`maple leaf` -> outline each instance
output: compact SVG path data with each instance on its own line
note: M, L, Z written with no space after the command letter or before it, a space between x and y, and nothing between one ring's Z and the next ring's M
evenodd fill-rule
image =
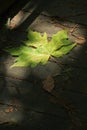
M39 33L38 32L28 31L28 39L29 40L25 41L24 45L19 46L21 47L15 48L9 48L5 50L10 53L13 56L17 56L16 60L15 58L15 63L10 67L23 66L29 66L34 67L38 64L40 63L42 64L46 64L49 59L51 56L58 57L62 56L70 52L70 50L76 46L76 44L71 44L71 42L68 38L67 31L65 30L63 30L59 32L58 33L53 35L51 40L49 43L47 39L47 34L45 33L44 32L43 36Z
M28 30L28 39L25 43L27 46L31 46L38 47L42 45L43 44L47 43L48 42L47 39L47 34L45 32L42 37L41 34L37 32L34 32L30 30L29 32Z

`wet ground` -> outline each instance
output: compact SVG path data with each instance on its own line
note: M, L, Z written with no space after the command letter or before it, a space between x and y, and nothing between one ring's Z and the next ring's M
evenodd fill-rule
M87 40L86 42L87 36L87 2L82 0L72 1L66 0L66 4L64 0L59 1L55 0L52 2L48 1L40 2L39 0L37 4L34 0L33 1L30 7L30 12L28 9L29 16L18 28L11 30L7 29L5 25L7 18L14 16L17 12L17 11L21 9L21 5L20 2L9 9L5 18L0 20L2 25L0 33L0 128L2 129L6 128L11 129L25 129L27 128L33 130L87 130ZM63 29L67 29L69 32L69 36L72 41L77 43L77 45L69 54L64 56L60 58L56 58L55 61L50 61L45 65L39 65L34 68L28 67L20 67L10 68L10 67L14 61L14 58L3 51L6 47L10 46L14 47L20 45L27 37L27 29L31 29L39 32L42 34L45 32L47 32L49 39L55 33ZM51 92L44 90L44 84L48 84L52 82L54 86Z

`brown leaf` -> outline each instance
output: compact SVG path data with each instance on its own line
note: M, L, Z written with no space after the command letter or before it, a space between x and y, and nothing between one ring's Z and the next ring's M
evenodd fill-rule
M43 81L43 89L49 92L51 92L53 90L54 86L54 79L50 76L48 76L46 80Z
M9 107L4 110L6 113L13 112L14 110L15 109L11 106Z
M76 34L71 34L73 37L73 42L76 42L78 44L84 44L86 42L86 38L82 36L80 36Z
M77 37L79 38L74 41L79 44L84 44L86 41L87 40L83 37Z

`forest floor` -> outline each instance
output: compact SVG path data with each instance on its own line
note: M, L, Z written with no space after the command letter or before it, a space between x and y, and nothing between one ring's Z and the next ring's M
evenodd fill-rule
M14 28L10 30L6 28L5 24L8 18L14 16L18 10L21 10L20 2L9 9L5 17L1 19L0 24L1 24L0 37L0 128L2 129L6 128L11 129L23 129L27 128L33 130L87 130L87 40L86 42L87 36L87 1L78 0L76 1L72 0L72 1L66 0L66 4L64 0L59 1L55 0L52 3L48 0L43 2L37 3L37 7L35 8L36 4L34 0L33 0L30 10L28 9L27 14L29 14L28 18L18 27L15 30ZM14 47L20 45L27 37L27 28L41 33L42 35L45 31L51 39L53 34L59 31L64 29L69 31L69 37L72 41L77 43L77 45L69 54L62 57L63 58L58 58L54 61L50 61L45 65L38 65L34 68L28 67L18 67L10 68L15 58L3 51L6 47L10 46Z

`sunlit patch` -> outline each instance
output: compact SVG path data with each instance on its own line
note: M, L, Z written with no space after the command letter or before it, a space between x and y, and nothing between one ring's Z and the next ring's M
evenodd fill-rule
M8 48L4 50L6 51L11 54L11 55L16 57L15 62L11 67L11 68L14 67L25 67L29 66L34 67L41 63L43 65L45 65L48 61L50 59L55 59L57 57L61 57L69 53L76 45L76 43L71 44L73 43L69 40L67 33L67 30L62 30L53 35L50 41L48 42L47 38L47 34L45 32L43 36L42 37L40 33L29 30L28 33L28 40L24 42L24 45L19 46L21 47L13 48Z

